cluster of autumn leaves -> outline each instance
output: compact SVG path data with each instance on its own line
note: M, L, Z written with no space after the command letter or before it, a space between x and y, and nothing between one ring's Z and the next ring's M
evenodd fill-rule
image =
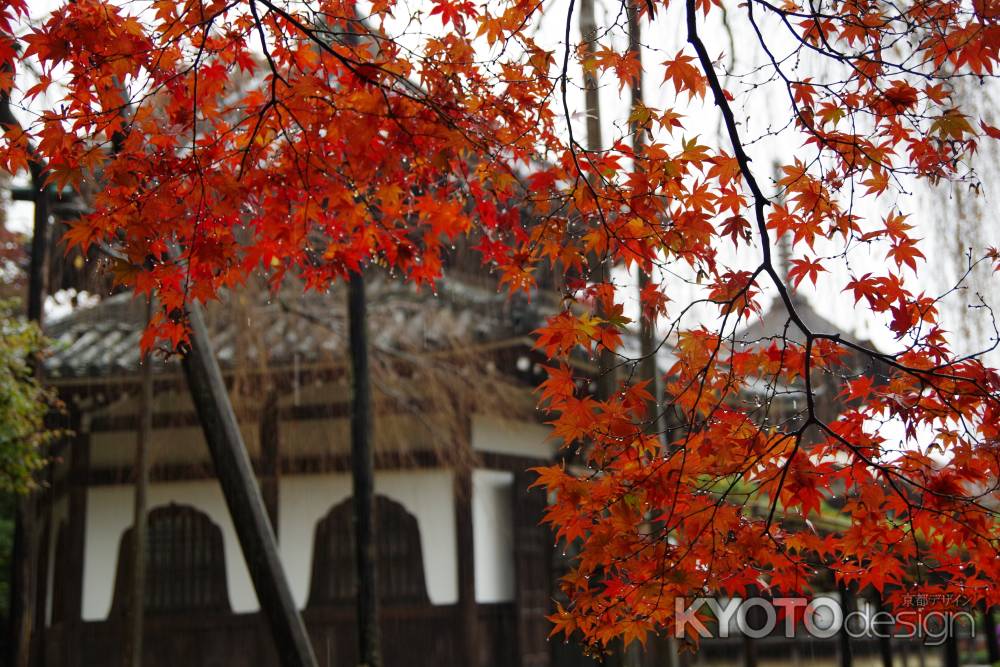
M617 637L638 638L670 622L676 597L701 592L737 596L752 588L792 594L835 579L862 588L873 585L891 600L914 587L956 590L968 599L1000 603L996 587L999 376L977 358L952 353L934 298L919 290L925 257L904 214L862 215L853 198L894 198L904 179L967 178L977 141L1000 133L951 99L954 76L992 76L1000 45L997 3L950 0L783 2L752 0L735 9L787 101L778 107L802 148L780 173L781 204L766 197L746 154L748 137L698 30L720 10L716 0L640 3L643 21L661 13L687 23L688 44L665 62L664 88L676 94L677 109L635 104L629 122L649 139L588 152L568 130L570 61L624 89L638 72L636 59L608 38L595 49L544 49L533 29L544 7L528 0L491 3L433 0L425 16L386 0L362 8L347 0L321 0L311 12L280 0L155 0L149 7L96 0L65 2L40 24L28 25L25 0L6 0L0 19L3 90L45 108L24 127L5 127L0 160L10 173L24 168L34 151L46 158L55 187L93 186L92 212L70 227L66 243L107 254L119 281L162 303L145 342L185 340L184 303L209 300L262 271L276 284L292 274L313 290L377 264L421 286L439 279L452 242L467 234L506 290L531 292L542 270L564 276L565 305L537 334L537 346L551 360L539 396L570 463L539 469L539 482L554 498L547 519L578 555L562 587L567 597L553 618L557 629L601 645ZM841 286L895 334L898 349L878 352L834 333L812 331L796 314L790 290L817 283L858 244L877 248L886 262ZM662 352L672 360L661 397L652 378L636 378L624 292L610 283L606 268L617 264L650 276L639 293L639 316L658 326ZM757 316L765 284L789 307L789 335L741 346L731 334ZM718 143L687 135L684 103L717 105L725 132ZM701 293L689 303L670 303L673 270L696 273ZM579 360L597 358L612 389L595 393ZM832 419L816 408L819 383L839 394L839 415ZM786 283L770 250L783 237L794 246ZM23 92L13 84L25 61L39 63L41 79ZM680 318L696 301L711 306L711 318L699 325ZM802 396L792 413L771 414L784 391ZM768 47L777 29L797 56L778 55ZM899 423L906 445L879 433L887 421ZM730 266L740 247L758 257L747 267ZM821 524L835 495L840 522ZM747 398L763 385L765 400Z

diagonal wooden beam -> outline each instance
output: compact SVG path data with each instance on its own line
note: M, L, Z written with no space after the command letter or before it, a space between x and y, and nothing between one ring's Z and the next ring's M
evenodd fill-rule
M189 319L191 328L190 349L184 356L182 365L222 489L263 614L270 627L281 665L285 667L316 667L317 663L303 620L294 603L278 553L276 540L226 388L219 366L215 358L200 307L192 303L189 307Z

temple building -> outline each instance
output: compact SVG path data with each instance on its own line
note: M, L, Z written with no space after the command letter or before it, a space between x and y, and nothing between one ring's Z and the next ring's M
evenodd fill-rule
M444 281L433 296L384 278L374 278L368 287L375 421L377 551L385 665L550 665L547 620L552 598L552 536L539 522L546 500L526 469L550 462L556 454L531 394L542 374L528 334L541 323L540 302L512 299L486 287ZM354 574L350 501L347 327L343 290L323 294L243 292L207 309L209 329L273 527L294 600L303 613L320 665L355 665ZM145 324L145 302L121 293L50 324L46 332L57 342L45 370L65 403L72 434L57 452L40 518L42 551L36 643L46 665L122 665L135 473L133 467L139 420L139 343ZM277 665L274 650L177 358L155 361L146 561L144 665Z

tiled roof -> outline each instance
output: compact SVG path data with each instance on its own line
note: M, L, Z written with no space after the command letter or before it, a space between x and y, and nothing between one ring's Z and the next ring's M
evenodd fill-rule
M529 300L452 280L441 281L436 294L378 276L368 280L368 322L372 348L403 353L451 349L506 341L527 335L542 322L541 298ZM347 355L346 286L338 285L327 293L304 292L293 287L273 296L266 291L227 294L221 302L209 305L206 316L217 357L223 367L239 364L274 366L284 364L342 362ZM139 342L145 323L145 302L128 292L109 297L93 307L79 309L46 327L46 334L56 342L45 364L49 379L96 377L133 374L139 367ZM161 370L176 365L176 360L156 366Z
M736 332L735 341L749 344L769 344L774 341L780 342L784 338L793 343L803 344L805 339L798 327L790 320L787 307L778 297L766 308L760 317L750 316L748 325ZM816 333L838 333L851 334L850 328L835 324L815 310L806 298L793 295L792 301L795 311L810 330Z

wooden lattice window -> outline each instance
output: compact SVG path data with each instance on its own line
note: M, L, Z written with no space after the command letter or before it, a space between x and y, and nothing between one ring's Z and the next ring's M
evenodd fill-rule
M149 511L147 524L145 610L149 613L166 613L195 610L206 611L229 611L230 607L227 587L224 550L221 531L207 515L191 507L172 504ZM125 533L120 543L113 609L119 612L125 612L131 585L131 549L133 531L130 527Z
M402 505L383 496L375 496L376 538L376 572L380 600L389 603L428 604L421 550L419 526L415 517L406 511ZM351 500L349 499L334 507L316 526L309 606L317 606L353 603L356 590L356 575Z

